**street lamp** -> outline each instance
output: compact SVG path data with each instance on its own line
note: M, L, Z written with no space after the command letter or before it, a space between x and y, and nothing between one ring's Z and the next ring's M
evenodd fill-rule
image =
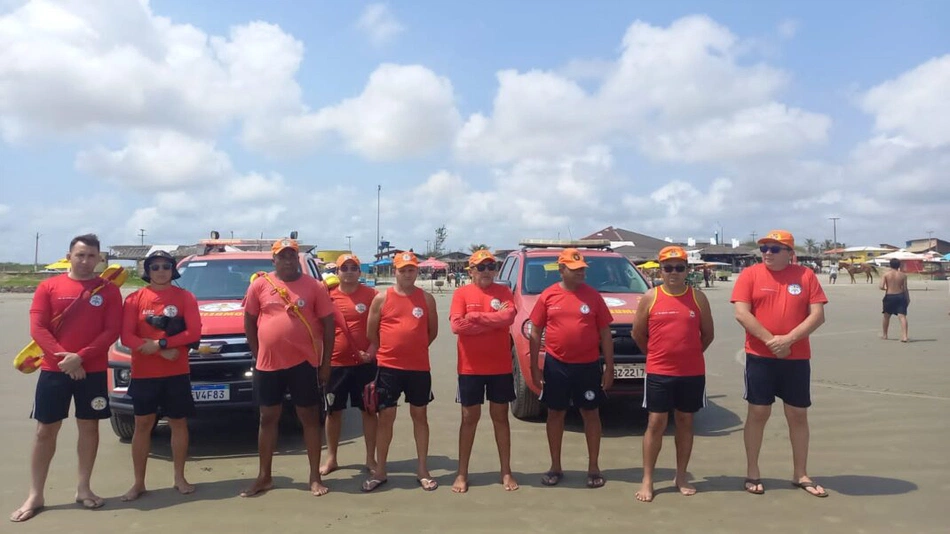
M345 236L345 239L346 237L348 243L347 247L349 252L352 253L352 246L351 242L352 236L350 235Z
M838 246L836 235L836 224L837 220L840 220L840 217L829 217L829 219L833 221L833 249L837 250ZM837 256L837 251L836 254Z

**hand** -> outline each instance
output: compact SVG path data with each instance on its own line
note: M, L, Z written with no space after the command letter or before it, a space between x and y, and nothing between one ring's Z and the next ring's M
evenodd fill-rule
M331 371L331 366L329 362L325 362L320 365L318 372L318 381L321 388L325 388L329 382Z
M784 358L789 355L791 351L792 339L786 335L774 335L766 344L770 351L778 358Z
M179 349L175 348L168 348L160 351L159 354L161 357L169 361L175 361L179 357L180 353Z
M85 378L85 371L84 371L82 358L78 354L71 352L62 352L54 354L62 359L57 363L60 370L75 380L80 380Z
M605 366L602 377L602 387L605 392L609 390L612 387L614 378L614 368L612 364L609 364Z
M371 355L369 352L360 350L358 353L358 356L361 361L365 363L368 363L374 360L374 355Z
M507 301L502 303L498 310L499 311L507 309L509 306L509 301L508 303Z
M542 372L538 366L531 366L532 381L536 389L543 390L544 381Z
M141 353L145 355L150 355L154 354L159 351L161 347L159 345L158 340L150 339L145 339L144 342L137 350Z

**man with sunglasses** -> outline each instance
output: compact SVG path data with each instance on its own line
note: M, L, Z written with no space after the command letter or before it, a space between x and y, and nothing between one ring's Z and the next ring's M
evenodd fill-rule
M731 299L735 306L735 318L746 330L745 398L749 404L744 434L747 463L747 477L744 483L746 492L758 495L764 493L758 462L765 428L776 396L783 400L793 457L793 485L816 497L827 497L825 490L807 475L807 457L809 438L807 408L811 405L810 390L810 346L808 336L824 322L824 306L828 301L815 274L811 269L792 263L794 252L794 236L785 230L773 230L758 241L764 262L745 269L737 279Z
M482 249L474 252L468 260L473 283L461 287L454 293L450 309L451 330L458 335L458 390L457 401L461 406L461 422L459 436L459 466L457 476L452 488L454 493L465 493L468 489L468 471L477 425L481 415L481 407L487 395L500 461L502 485L506 491L513 491L519 487L511 472L510 459L510 429L508 415L509 405L515 398L512 361L508 329L514 321L516 313L511 289L494 281L499 264L490 251Z
M159 410L167 419L170 427L175 489L182 494L190 494L196 488L185 479L184 469L189 441L187 418L196 415L191 389L188 345L201 339L201 321L197 301L193 294L172 284L173 280L180 278L174 259L167 251L157 250L145 258L143 279L150 284L125 298L121 342L131 349L131 367L132 377L128 391L133 403L135 426L132 442L134 484L122 498L123 502L136 500L146 492L146 466L151 444L151 435ZM178 334L170 335L159 325L163 322L182 320L186 328Z
M337 453L341 434L343 413L348 403L361 411L363 433L366 450L365 468L372 473L376 468L376 437L377 417L362 408L362 393L365 385L374 380L377 371L375 362L369 351L370 343L367 334L368 311L378 291L359 282L361 271L358 257L351 254L343 254L336 261L340 284L330 291L330 297L340 314L336 326L334 348L331 360L331 372L327 390L328 413L326 426L327 440L327 460L320 470L322 475L329 474L338 468Z
M567 409L573 404L581 412L588 449L589 461L586 486L590 488L604 487L606 481L599 467L599 454L602 431L599 408L613 382L614 365L613 342L609 327L613 319L609 309L598 291L585 283L587 264L578 249L568 248L561 252L557 261L561 282L550 286L541 293L530 315L531 327L529 346L530 368L535 387L542 390L541 400L547 407L546 427L552 467L543 475L541 482L546 486L556 486L564 476L561 464L561 448ZM538 364L543 331L545 355L543 374ZM604 361L603 368L600 361L602 353Z
M714 340L714 326L709 304L705 294L686 284L688 266L686 250L678 246L669 246L660 250L658 260L661 266L662 285L649 291L640 299L633 327L633 337L643 353L647 354L645 388L643 405L649 413L648 426L643 438L643 477L641 489L636 493L636 500L650 503L654 498L653 475L670 411L674 412L675 426L676 469L674 484L682 495L689 496L696 494L696 488L688 483L687 470L693 443L693 417L705 404L705 371L704 352Z

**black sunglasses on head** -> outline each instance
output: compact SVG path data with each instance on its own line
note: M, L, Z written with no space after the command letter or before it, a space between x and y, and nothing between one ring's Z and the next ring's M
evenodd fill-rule
M687 268L686 265L678 264L680 265L666 265L662 266L663 271L667 273L677 272L680 273L684 272Z
M360 267L356 265L343 265L338 267L339 272L355 272L360 270Z
M476 270L480 272L483 272L487 270L493 272L497 270L497 262L488 262L486 263L481 263L475 266Z
M154 263L149 266L149 271L156 272L162 270L172 270L173 266L169 263Z
M764 253L769 252L773 254L777 254L784 250L791 250L786 247L777 245L763 245L759 247L760 252Z

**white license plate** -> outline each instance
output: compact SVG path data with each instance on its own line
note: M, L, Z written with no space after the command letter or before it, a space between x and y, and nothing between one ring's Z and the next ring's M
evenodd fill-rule
M196 385L192 386L192 394L195 402L205 402L226 401L230 399L230 390L228 385L211 384L209 385Z
M641 379L645 378L645 364L615 364L614 369L614 379Z

